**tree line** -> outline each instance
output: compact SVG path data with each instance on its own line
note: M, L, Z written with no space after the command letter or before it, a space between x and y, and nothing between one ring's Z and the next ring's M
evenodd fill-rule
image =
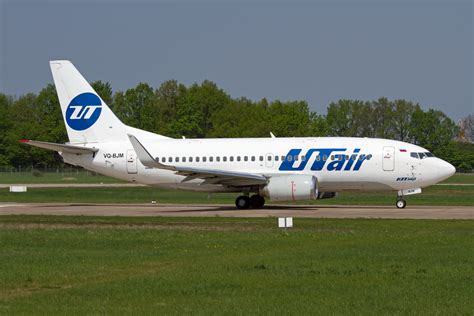
M209 80L187 86L174 80L164 82L156 89L145 83L140 83L136 87L123 91L113 92L110 83L95 80L92 84L95 90L125 124L156 133L179 138L183 136L190 138L215 137L269 137L270 131L279 137L314 136L347 136L387 138L410 142L425 147L437 155L451 162L458 168L470 170L474 169L474 145L457 143L454 139L458 132L458 126L441 111L431 109L424 111L420 105L403 99L389 100L383 97L373 101L367 101L344 99L328 104L326 116L310 110L308 103L302 100L286 101L262 99L256 102L244 97L234 98ZM0 94L0 166L23 166L54 167L62 164L60 157L52 152L18 144L19 139L31 139L55 142L68 142L67 136L54 84L49 84L37 94L30 93L17 97Z

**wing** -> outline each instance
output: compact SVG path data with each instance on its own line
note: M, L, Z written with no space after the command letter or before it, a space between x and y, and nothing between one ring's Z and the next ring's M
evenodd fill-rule
M76 154L89 154L97 152L98 150L97 148L93 148L74 145L63 144L47 142L38 141L30 140L22 140L19 142L24 143L33 146L42 148L59 152L66 152Z
M211 169L204 169L191 167L168 165L163 164L156 160L135 136L128 134L131 143L136 153L138 158L142 164L148 167L175 171L179 175L186 176L181 182L187 182L196 179L200 179L204 180L200 185L209 184L218 184L228 186L251 186L265 184L267 183L268 178L260 174L241 172L227 171Z

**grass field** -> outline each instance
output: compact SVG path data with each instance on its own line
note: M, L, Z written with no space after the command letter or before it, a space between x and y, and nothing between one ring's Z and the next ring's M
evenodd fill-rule
M473 285L474 251L472 221L408 220L362 220L296 219L294 228L286 233L276 229L276 219L170 218L110 218L23 216L1 216L0 224L0 314L245 314L379 314L472 315L474 310Z
M124 188L29 188L27 193L10 193L8 188L0 189L0 202L55 202L78 203L150 203L153 199L160 203L178 203L183 204L194 203L201 204L224 203L233 204L237 194L214 194L210 197L205 193L190 192L160 189L149 187L126 187ZM474 186L460 186L450 185L448 186L435 186L425 189L423 194L407 196L408 205L469 205L474 206ZM338 197L331 199L303 201L299 204L311 204L326 205L330 204L353 205L394 205L396 193L358 192L343 192Z
M35 171L34 173L30 172L0 172L0 184L23 184L46 183L56 184L57 183L122 183L123 181L105 176L99 175L84 171L70 172L45 172Z

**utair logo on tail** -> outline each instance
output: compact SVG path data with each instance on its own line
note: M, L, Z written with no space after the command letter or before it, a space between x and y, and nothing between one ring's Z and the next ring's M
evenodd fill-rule
M101 113L102 107L102 103L99 97L92 93L87 92L78 95L72 99L66 111L66 121L70 128L75 130L80 131L87 129L93 125L98 119Z
M308 150L305 155L300 155L302 149L291 149L286 156L279 168L280 171L300 171L304 170L308 162L316 151L317 154L311 167L311 170L316 171L322 171L325 166L327 171L358 171L364 162L372 158L371 154L360 154L360 148L356 148L350 153L346 153L347 148L314 148Z

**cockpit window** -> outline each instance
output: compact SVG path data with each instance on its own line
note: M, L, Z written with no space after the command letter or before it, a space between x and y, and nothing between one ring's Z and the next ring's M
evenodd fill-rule
M434 157L434 155L432 153L428 152L421 152L417 153L415 152L411 152L410 155L412 158L421 159L429 158L430 157Z

